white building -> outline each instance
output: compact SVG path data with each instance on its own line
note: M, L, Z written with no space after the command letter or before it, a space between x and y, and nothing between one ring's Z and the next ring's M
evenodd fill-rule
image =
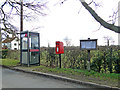
M18 38L14 37L10 38L8 38L3 41L2 42L2 49L6 49L15 50L19 50L20 48L20 40Z

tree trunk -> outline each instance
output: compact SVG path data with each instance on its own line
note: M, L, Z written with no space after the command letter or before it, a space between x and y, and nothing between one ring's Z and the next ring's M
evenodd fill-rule
M0 31L0 50L2 50L2 41L1 30ZM1 28L1 27L0 26L0 28Z
M118 20L118 26L120 26L120 2L119 0L118 7L118 17L119 15ZM120 33L118 33L118 45L120 45Z

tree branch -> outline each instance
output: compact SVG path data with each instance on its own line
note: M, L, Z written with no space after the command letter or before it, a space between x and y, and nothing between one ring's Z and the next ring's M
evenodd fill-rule
M114 24L110 24L105 21L100 17L98 15L85 1L86 0L80 0L80 1L82 4L89 12L94 18L97 22L98 22L104 27L113 31L117 33L120 33L120 26L115 26Z
M22 4L19 2L18 1L20 0L4 0L2 3L4 4L0 5L0 14L1 16L0 21L2 25L2 26L1 30L11 34L16 35L16 32L17 28L13 25L10 23L9 23L11 18L12 20L14 16L19 15L20 15L20 7L18 7ZM45 7L46 9L46 5L47 3L46 2L42 3L44 2L40 3L39 1L35 0L33 2L29 3L27 3L27 2L22 5L27 8L24 8L27 10L25 11L24 9L24 13L25 12L27 13L23 15L25 19L28 18L32 17L32 12L34 14L35 13L39 15L43 15L42 16L46 15L43 11ZM10 9L11 7L10 11L6 12L4 9L4 7L9 7L7 6L8 4ZM41 1L43 0L39 0Z

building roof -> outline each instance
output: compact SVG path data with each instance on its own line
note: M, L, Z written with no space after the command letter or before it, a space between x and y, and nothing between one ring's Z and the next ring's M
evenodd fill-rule
M4 43L10 43L17 37L12 37L14 38L8 38L1 42Z

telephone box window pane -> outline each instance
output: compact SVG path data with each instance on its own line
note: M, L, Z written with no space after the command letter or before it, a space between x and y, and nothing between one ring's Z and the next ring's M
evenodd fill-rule
M23 38L22 39L22 49L27 49L27 38L25 37Z
M39 62L39 52L30 52L30 64L40 63Z
M22 63L27 64L27 52L22 52Z
M30 34L29 42L30 44L29 45L30 49L38 49L39 48L38 45L39 47L38 42L38 34Z

